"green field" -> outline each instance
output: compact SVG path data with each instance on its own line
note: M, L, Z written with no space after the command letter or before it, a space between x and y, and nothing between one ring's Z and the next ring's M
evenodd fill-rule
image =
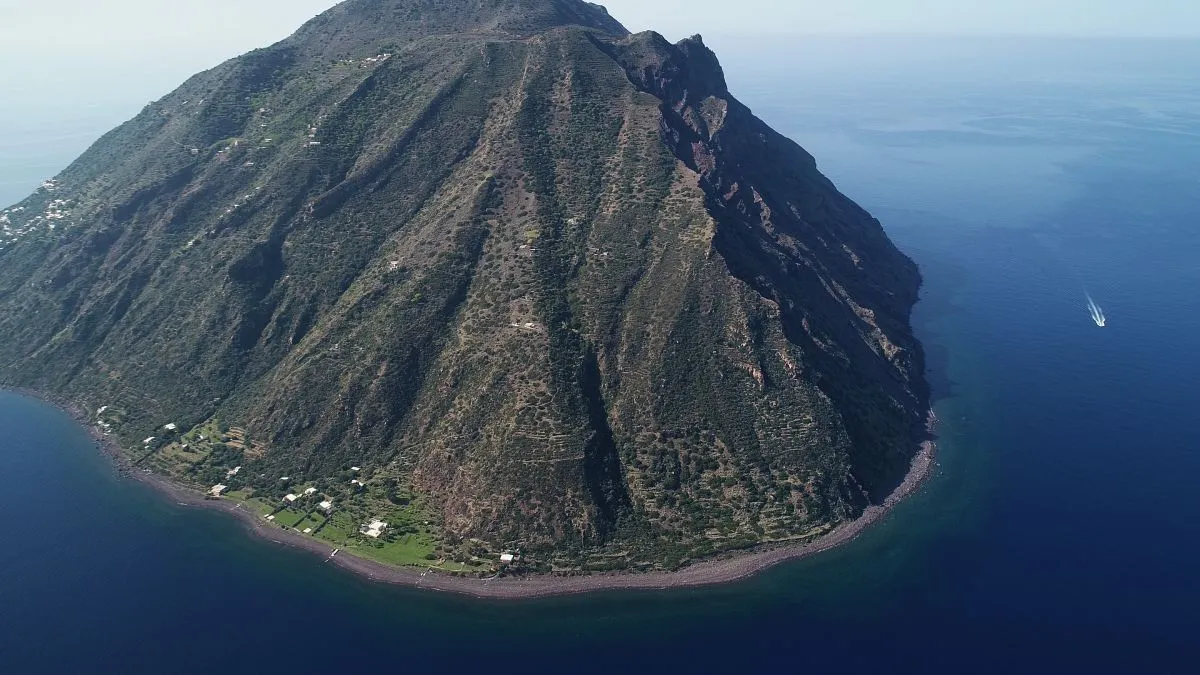
M360 543L352 544L346 547L358 555L396 566L431 566L435 561L428 560L426 556L434 552L436 544L433 538L427 535L403 535L394 542L379 542L366 540L370 543Z
M311 529L315 531L318 528L325 522L325 518L314 512L309 514L294 526L301 531L307 529Z
M243 502L246 508L249 508L258 513L264 516L268 515L274 512L276 505L267 503L257 498L250 498Z
M300 512L294 511L290 509L285 509L275 514L275 522L280 525L286 527L294 527L300 522L305 519L306 515Z
M266 502L253 496L253 490L245 489L228 493L224 496L263 516L274 513L276 525L301 531L311 527L313 536L356 555L394 566L407 567L432 567L446 571L487 571L492 568L485 563L465 564L450 561L439 564L440 560L427 558L436 552L438 538L424 525L426 514L419 506L402 509L371 509L372 513L379 513L378 517L390 523L393 535L398 528L409 532L389 541L387 535L376 541L359 533L361 523L374 518L364 516L356 511L340 510L327 517L319 511L309 512L298 510L295 505L275 512L280 505Z
M320 538L338 546L344 546L351 537L357 533L357 526L350 515L344 512L338 512L329 517L327 524L316 535Z

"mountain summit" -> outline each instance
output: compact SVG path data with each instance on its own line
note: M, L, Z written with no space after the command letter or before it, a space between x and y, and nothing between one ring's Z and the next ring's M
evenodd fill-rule
M577 0L350 0L339 5L309 22L282 44L298 49L305 58L348 58L372 55L372 51L429 37L471 33L496 39L528 38L551 29L571 26L587 28L617 37L628 35L628 31L601 6Z
M655 33L630 34L598 6L572 0L351 0L312 20L290 38L202 73L105 136L61 174L0 218L0 381L74 401L126 449L131 463L257 508L277 522L385 561L484 572L506 551L533 570L673 568L693 558L768 542L805 542L881 501L902 480L923 436L928 399L922 353L908 323L921 280L915 265L891 244L877 221L834 188L803 149L766 126L730 94L716 56L696 36L673 45Z

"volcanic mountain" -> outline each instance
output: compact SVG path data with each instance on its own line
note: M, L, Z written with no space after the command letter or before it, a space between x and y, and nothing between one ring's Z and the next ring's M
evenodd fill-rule
M290 38L199 74L107 135L29 198L0 214L0 382L73 402L125 449L130 463L284 516L305 515L316 535L377 551L402 550L477 566L504 551L521 551L533 569L669 568L716 552L815 537L880 501L900 482L925 435L928 396L922 352L908 321L921 284L917 267L894 247L877 221L836 189L802 148L769 128L730 94L717 59L698 36L672 44L654 32L631 35L600 6L573 0L349 0L311 21Z

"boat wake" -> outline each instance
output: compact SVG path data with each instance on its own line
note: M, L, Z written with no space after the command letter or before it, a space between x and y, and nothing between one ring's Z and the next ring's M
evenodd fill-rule
M1106 323L1106 318L1102 309L1098 306L1090 295L1085 292L1086 298L1087 296L1088 307L1091 317L1098 327L1105 327Z

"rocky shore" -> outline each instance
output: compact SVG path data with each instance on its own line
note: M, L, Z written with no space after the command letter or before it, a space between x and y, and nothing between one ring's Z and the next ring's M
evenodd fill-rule
M483 579L453 576L436 571L394 567L356 556L314 538L273 525L232 501L212 498L153 473L133 467L120 449L94 425L85 411L77 405L26 390L14 389L18 393L36 398L62 409L86 429L100 451L110 458L121 475L154 488L183 506L220 510L239 518L249 531L274 543L307 551L375 582L400 585L489 599L515 599L571 595L610 590L660 590L721 584L745 579L776 565L825 552L854 540L869 527L884 518L896 505L919 489L931 475L935 464L936 444L931 440L922 443L905 479L882 504L870 507L856 520L843 524L816 540L800 545L779 545L732 553L719 558L697 562L675 572L619 573L601 573L570 576L548 575L512 576ZM937 420L931 412L929 425L931 434Z

